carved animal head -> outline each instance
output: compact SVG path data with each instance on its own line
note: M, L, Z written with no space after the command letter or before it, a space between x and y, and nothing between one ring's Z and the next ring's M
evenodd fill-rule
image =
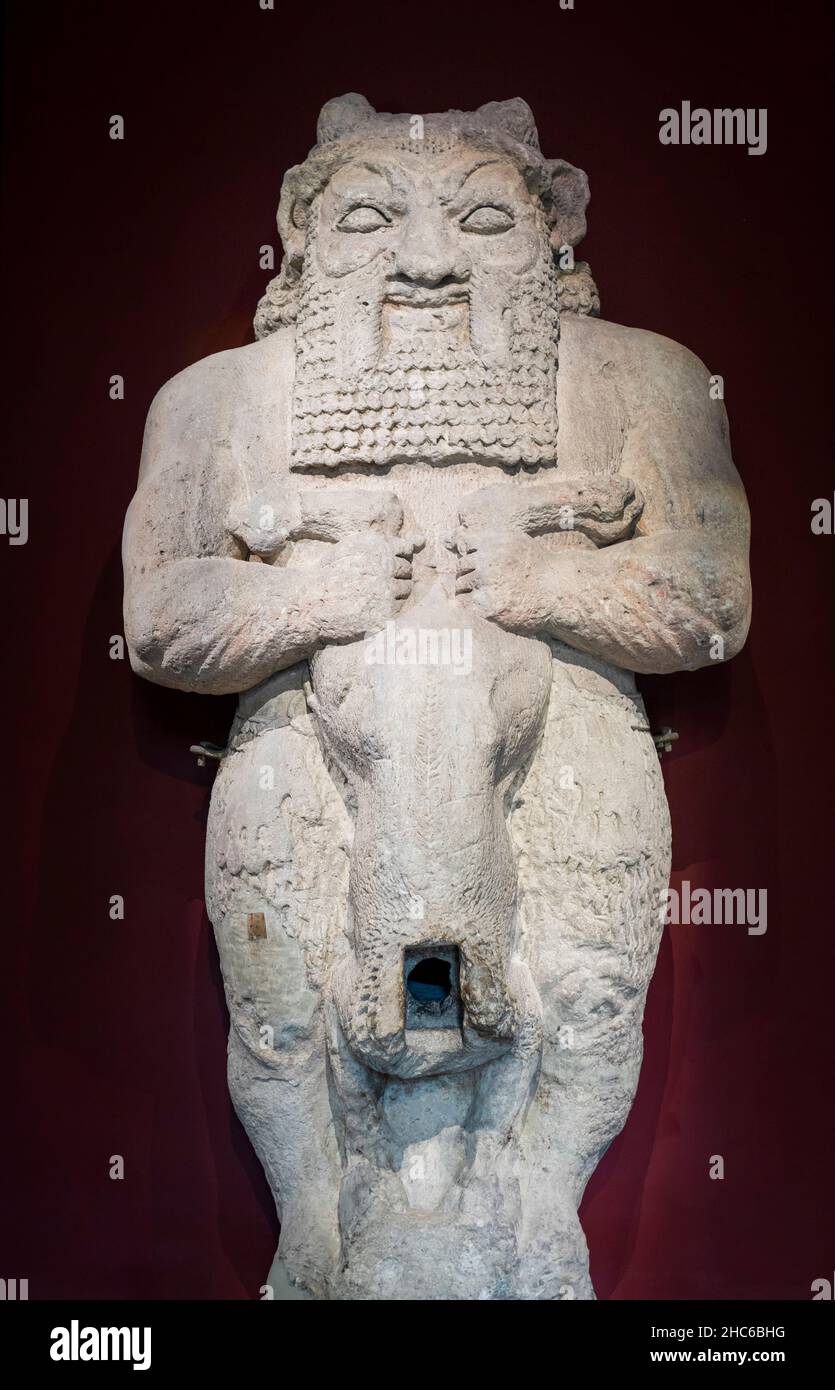
M510 799L538 746L548 702L552 664L546 646L504 631L433 593L369 643L324 650L313 661L313 678L323 744L352 787L356 813L349 892L350 936L334 986L342 1025L354 1053L373 1069L406 1077L473 1068L510 1047L524 1025L525 1008L514 985L517 886L515 862L507 826ZM458 648L470 657L459 665L444 659ZM452 640L463 620L468 642Z

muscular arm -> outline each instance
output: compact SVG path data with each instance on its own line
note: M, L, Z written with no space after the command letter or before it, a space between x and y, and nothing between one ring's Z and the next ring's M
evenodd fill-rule
M127 514L123 539L125 631L134 671L162 685L221 694L248 688L277 670L305 656L315 641L308 615L299 598L298 579L266 564L247 563L247 551L226 529L226 518L240 484L229 452L201 435L179 378L162 389L151 406L146 427L138 487Z
M634 671L661 673L698 667L718 658L732 658L744 643L750 617L750 583L748 573L749 518L743 489L730 457L724 403L710 398L708 372L691 353L666 339L636 333L640 346L629 375L634 384L628 407L629 424L620 461L620 472L634 482L645 503L633 537L613 544L555 546L543 554L538 541L525 544L516 565L516 591L511 598L509 585L493 585L489 557L483 575L488 614L501 623L546 632L567 644ZM474 592L478 598L478 565L476 556Z
M749 618L748 580L744 564L728 555L715 535L704 539L690 532L636 538L606 552L573 551L560 559L553 572L546 628L553 637L629 670L646 673L665 673L682 669L695 669L715 659L730 659L744 644ZM721 637L721 647L713 639Z
M137 491L127 514L123 539L125 629L133 670L158 684L219 695L248 689L328 642L350 640L383 623L410 590L409 545L393 539L403 514L392 497L363 500L347 490L334 509L323 491L306 510L295 493L271 495L276 511L296 520L295 534L332 542L322 563L293 569L250 560L260 543L250 524L234 522L253 510L249 489L234 453L233 425L212 423L212 381L189 385L181 375L160 391L149 412ZM274 536L268 536L262 552L269 554Z
M716 658L719 647L711 639L721 636L724 659L734 656L744 643L750 619L750 583L748 571L749 516L743 488L731 459L724 403L710 398L708 372L692 353L668 340L640 334L646 354L636 362L640 373L630 406L631 426L624 443L621 472L634 480L644 497L644 509L633 539L599 550L575 550L558 555L554 568L549 631L559 639L634 671L660 673L703 666Z

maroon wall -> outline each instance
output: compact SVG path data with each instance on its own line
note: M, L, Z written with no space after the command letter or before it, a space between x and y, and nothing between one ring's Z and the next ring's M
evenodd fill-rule
M582 165L592 178L588 255L609 317L682 340L724 377L736 459L753 507L755 618L747 651L729 667L643 682L654 722L681 732L663 766L673 814L675 874L699 885L768 889L768 933L756 938L737 926L677 927L666 934L647 1009L645 1065L632 1118L594 1176L582 1210L601 1297L808 1298L812 1279L832 1275L830 1087L832 1044L831 849L831 615L826 606L835 539L810 534L811 499L832 494L831 366L823 354L831 231L815 205L830 176L825 5L576 0L576 9L450 5L347 5L334 10L254 0L15 4L8 7L5 129L6 460L4 494L30 498L29 544L10 548L0 535L6 638L5 807L11 814L4 936L12 1085L7 1094L0 1277L29 1277L31 1297L255 1297L277 1234L268 1189L225 1093L225 1012L218 966L201 895L203 835L212 772L197 769L188 744L225 736L230 702L153 689L109 656L109 637L121 630L120 525L135 482L144 416L153 393L172 374L206 353L248 342L282 171L308 151L323 100L356 88L382 110L440 110L520 94L534 106L544 150ZM768 152L659 145L658 111L686 99L695 104L768 108ZM107 138L111 113L126 118L124 143ZM125 401L107 398L111 373L126 377ZM725 1181L707 1179L711 1154L725 1156ZM108 1179L109 1156L125 1156L125 1181ZM123 894L126 920L110 921L108 899Z

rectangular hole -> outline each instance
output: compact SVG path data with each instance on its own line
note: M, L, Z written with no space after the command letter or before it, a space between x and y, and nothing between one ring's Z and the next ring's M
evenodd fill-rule
M459 1029L461 1024L460 971L458 947L428 944L419 947L407 948L404 952L405 1029Z

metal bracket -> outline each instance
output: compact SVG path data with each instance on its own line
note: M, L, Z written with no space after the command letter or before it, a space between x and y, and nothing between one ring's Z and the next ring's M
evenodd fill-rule
M664 728L658 733L652 733L651 729L647 726L631 726L633 730L637 732L650 733L659 756L666 752L670 752L674 741L678 740L679 734L669 728Z
M669 728L664 728L659 732L652 735L657 750L660 756L664 753L669 753L672 748L672 743L679 739L679 734Z
M220 762L228 751L226 747L221 747L208 742L202 742L190 746L190 752L196 755L198 766L202 767L206 765L207 761L215 761Z

